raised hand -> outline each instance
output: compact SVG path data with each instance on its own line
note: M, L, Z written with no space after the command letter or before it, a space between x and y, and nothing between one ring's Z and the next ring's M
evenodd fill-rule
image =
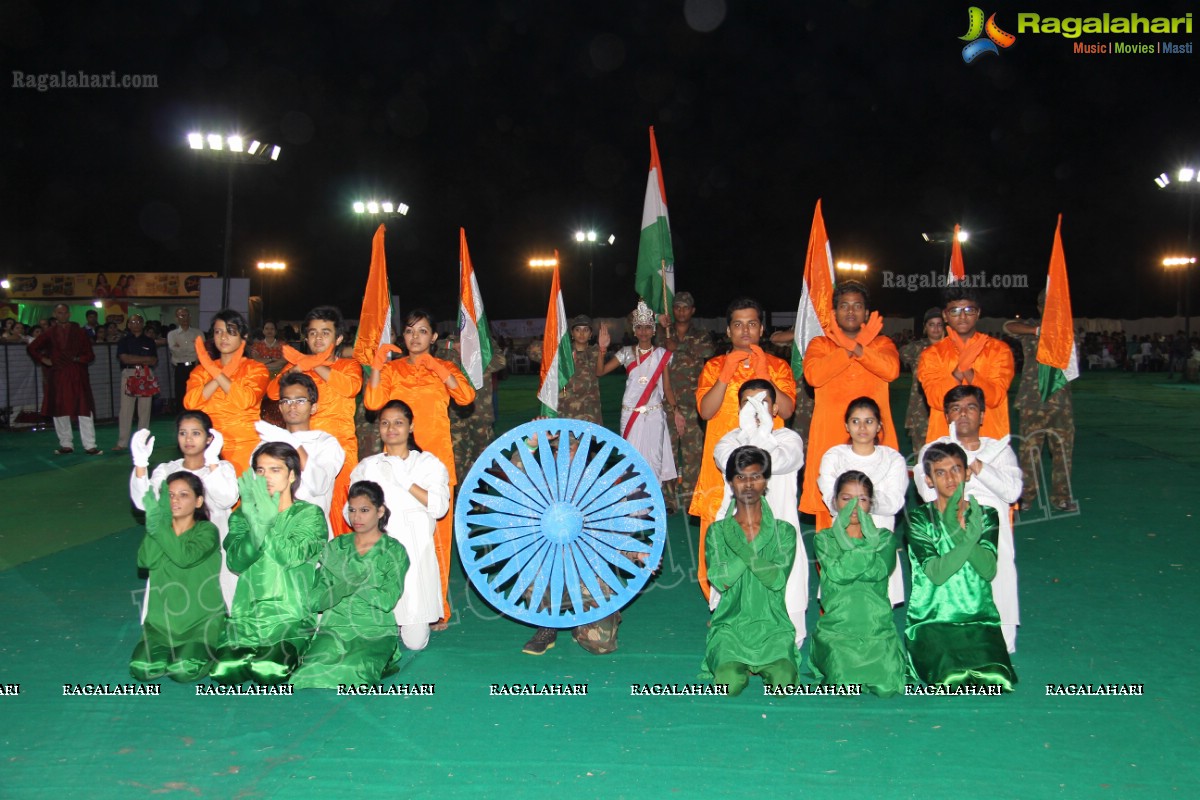
M375 352L371 365L373 371L378 371L382 369L388 361L387 357L389 353L403 354L402 350L394 344L385 343L380 345Z
M260 534L265 533L270 527L278 513L279 494L271 495L268 490L265 477L257 475L248 469L238 480L242 504L241 509L252 529Z
M434 374L440 381L444 382L452 376L452 372L445 364L428 353L423 353L413 358L413 364L423 367Z
M231 378L237 371L243 361L246 343L243 341L239 348L230 358L228 362L223 365L222 372L226 377Z
M143 507L146 513L146 530L159 530L164 523L168 523L171 519L168 488L163 484L159 489L161 496L156 495L153 486L148 488L143 498ZM163 515L163 508L160 499L166 499L166 516Z
M883 317L876 311L871 313L869 318L856 337L858 344L865 347L879 335L883 327Z
M751 345L750 366L756 378L765 379L770 379L766 355L762 348L757 345Z
M148 468L155 440L149 429L140 429L132 435L130 442L130 449L134 467Z
M220 459L220 453L223 447L224 439L220 431L214 428L211 431L212 440L205 449L204 454L204 461L206 465L215 465L219 463Z
M736 351L730 351L725 357L718 380L727 384L732 381L740 364L744 359L743 353Z
M597 338L597 345L602 353L606 352L611 344L611 337L607 323L602 322L599 326L599 330Z
M297 449L302 446L298 439L295 435L284 428L279 427L265 421L260 420L256 422L254 427L260 438L264 442L281 442L286 443Z

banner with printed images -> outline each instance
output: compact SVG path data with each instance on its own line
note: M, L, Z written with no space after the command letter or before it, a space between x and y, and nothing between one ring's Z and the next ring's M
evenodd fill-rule
M157 272L153 273L88 272L55 274L16 274L8 276L11 283L10 295L13 299L32 300L68 300L114 298L199 298L201 278L217 276L215 272L193 273Z

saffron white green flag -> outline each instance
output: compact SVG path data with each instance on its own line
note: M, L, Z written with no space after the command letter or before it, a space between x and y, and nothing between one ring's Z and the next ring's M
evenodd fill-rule
M489 330L489 325L482 299L470 258L464 229L460 227L460 299L458 324L461 347L460 356L464 371L477 390L483 386L484 373L492 357L492 346Z
M1062 218L1060 213L1057 222L1048 272L1046 292L1037 351L1039 391L1044 403L1055 392L1065 387L1079 376L1079 370L1074 335L1074 327L1065 259L1061 236Z
M811 228L802 282L802 291L794 324L791 363L795 380L799 383L803 377L803 356L810 342L830 329L834 286L834 266L829 242L824 223L820 199L818 199Z
M650 140L651 158L641 228L635 283L636 292L656 314L671 314L675 290L674 260L663 178L653 127L650 127Z
M574 374L575 365L571 349L570 329L568 325L560 285L558 255L556 251L552 283L543 341L543 355L540 372L540 386L538 394L544 416L558 417L558 400L560 392Z

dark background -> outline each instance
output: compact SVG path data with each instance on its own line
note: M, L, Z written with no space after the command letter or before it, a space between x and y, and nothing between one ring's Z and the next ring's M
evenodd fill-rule
M388 227L391 286L405 308L422 304L447 317L457 305L458 227L464 225L490 317L543 316L550 275L529 270L526 260L560 248L568 314L588 311L587 259L571 235L582 226L617 235L616 245L595 250L595 314L622 315L634 304L633 275L648 163L647 126L655 125L664 171L680 288L695 293L701 315L719 315L734 294L758 295L773 310L794 311L814 202L821 197L835 258L869 261L876 308L910 316L933 303L937 293L882 289L880 274L944 272L944 249L921 241L921 231L944 232L958 222L973 234L964 251L967 272L1028 274L1031 289L990 293L984 305L995 314L1028 313L1044 281L1056 216L1061 213L1076 316L1131 317L1175 314L1177 282L1158 262L1187 241L1187 198L1158 190L1152 178L1197 156L1198 55L1075 55L1063 36L1024 34L1011 49L966 65L960 55L970 2L557 2L143 3L4 3L0 26L5 85L0 133L2 272L221 270L226 169L186 149L188 130L236 131L284 146L279 163L237 171L234 217L234 275L265 257L285 259L290 271L270 292L273 316L291 317L329 299L358 316L374 227L350 213L350 202L372 196L410 204L410 216ZM11 70L157 74L158 89L34 90L8 87ZM1014 34L1017 10L1064 16L1102 13L1180 16L1195 5L1162 0L1151 3L1043 2L983 9ZM1189 42L1192 35L1081 38Z

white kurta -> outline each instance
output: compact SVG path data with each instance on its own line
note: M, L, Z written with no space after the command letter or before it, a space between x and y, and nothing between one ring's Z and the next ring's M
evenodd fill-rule
M754 445L768 452L771 458L771 472L766 497L767 503L776 519L790 523L797 531L795 560L785 587L785 603L788 615L796 630L796 646L801 647L807 635L806 618L810 587L810 563L800 529L798 509L798 485L797 474L804 464L805 450L802 436L789 429L778 429L765 436L758 432L735 428L720 439L714 449L714 460L723 475L730 456L736 448L745 445ZM732 493L727 482L723 486L723 494L718 519L723 519L732 500ZM715 609L721 594L710 585L710 609Z
M623 399L620 432L624 432L629 419L635 409L642 409L625 439L647 459L660 483L678 478L668 427L670 420L664 404L664 390L661 375L656 381L650 394L644 403L640 401L662 361L671 357L664 348L654 348L646 358L639 360L635 347L624 347L614 355L628 373Z
M295 499L306 501L320 507L325 518L329 519L333 491L335 480L345 461L345 453L338 439L325 431L310 430L292 432L292 436L296 438L304 448L306 455L305 464L300 475L300 485L295 493ZM330 530L329 539L333 536Z
M1015 652L1016 628L1020 624L1019 613L1018 588L1011 506L1019 499L1023 486L1023 477L1017 457L1007 442L981 436L979 447L975 451L964 448L968 458L968 467L978 460L984 463L979 474L971 476L966 485L965 494L969 497L975 497L981 505L993 508L998 512L999 522L996 574L991 582L993 598L1000 616L1002 631L1010 652ZM914 478L918 493L925 502L932 502L937 497L937 491L925 483L922 461L929 443L919 452ZM949 436L935 440L944 443L951 443Z
M833 516L837 516L835 492L837 478L846 471L855 470L862 472L870 478L873 486L872 520L877 527L895 532L895 516L904 508L909 482L907 465L903 456L893 448L877 445L871 455L863 456L855 454L850 443L830 448L822 458L818 475L817 484L823 500ZM901 563L899 557L888 581L888 594L893 606L906 601Z
M130 484L131 500L138 509L144 511L143 497L152 485L157 492L170 474L181 471L191 472L201 480L205 492L204 506L207 510L209 520L217 527L222 545L228 532L228 523L232 508L240 498L234 465L227 461L218 462L216 470L205 466L198 470L186 470L183 466L183 458L159 464L159 465L145 477L138 477L135 469L131 471ZM227 610L231 606L237 582L237 575L230 571L225 563L225 552L222 546L222 562L219 578L221 591ZM145 619L146 607L143 601L142 620Z
M437 622L443 615L440 575L433 539L436 521L449 512L449 473L441 461L430 453L410 451L408 459L380 454L370 456L359 462L351 474L351 484L363 479L377 482L385 493L385 503L392 513L385 532L405 546L410 562L403 593L394 611L397 625L406 625ZM428 492L428 507L422 504L408 491L400 487L396 477L406 473L418 487Z

